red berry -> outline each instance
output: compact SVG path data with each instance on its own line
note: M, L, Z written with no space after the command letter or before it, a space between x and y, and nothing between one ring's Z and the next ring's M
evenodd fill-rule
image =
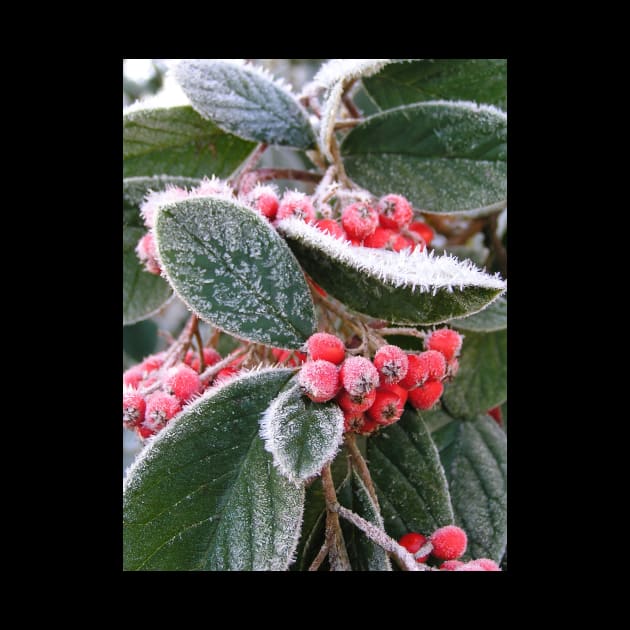
M398 395L390 391L386 391L379 388L376 391L376 398L373 404L366 412L367 416L382 425L389 425L398 421L404 411L404 403Z
M298 379L301 388L304 394L312 400L319 403L326 402L332 399L337 393L339 389L339 374L337 366L332 362L321 360L310 361L304 364L301 369Z
M340 376L343 386L348 393L353 396L362 396L377 388L380 381L378 372L375 366L366 357L354 356L346 359L341 367Z
M399 229L408 225L411 221L413 217L413 210L411 205L407 199L400 195L390 194L381 198L378 207L380 224L386 228Z
M401 235L395 237L393 241L391 246L393 251L398 252L403 251L401 250L408 249L413 250L415 247L415 243L411 240Z
M141 363L130 368L123 373L123 384L131 387L138 388L140 384L144 377L144 370Z
M363 240L350 237L349 236L347 240L350 242L351 245L356 247L363 246Z
M418 357L421 365L426 371L428 380L441 380L444 376L446 372L446 362L443 355L439 352L434 350L429 350L419 354Z
M146 402L145 418L143 426L153 430L158 431L165 426L167 422L177 414L181 409L180 401L173 395L160 391L156 391L148 396Z
M365 418L364 414L360 412L350 411L343 410L344 420L344 431L347 432L352 431L356 431L361 428L364 423Z
M345 207L342 213L342 225L349 238L361 240L374 233L378 224L378 215L377 211L364 202L358 202Z
M329 234L335 238L343 240L346 240L346 235L344 230L338 222L331 219L321 219L317 221L316 220L315 225L319 230Z
M127 428L132 428L141 423L144 419L146 404L144 398L135 390L130 388L123 392L123 425Z
M490 559L484 558L479 559L475 559L474 563L481 567L485 571L501 571L499 565L494 561Z
M383 345L376 353L374 357L373 362L381 377L381 383L391 384L396 383L403 379L406 375L408 370L408 358L406 353L400 347L393 345Z
M215 376L213 380L213 386L227 380L238 374L240 370L237 368L232 366L228 366L220 370Z
M141 438L146 439L151 436L156 434L158 431L158 429L153 429L142 424L136 427L136 432Z
M217 363L222 360L221 356L215 349L211 348L204 348L203 351L205 368L209 367ZM192 369L198 372L200 371L200 362L198 354L194 353L192 359L189 364ZM188 359L188 353L186 358ZM186 363L188 363L187 359Z
M372 406L376 398L376 390L373 390L365 394L358 396L351 396L344 388L337 394L336 401L344 412L361 414Z
M408 370L406 375L398 384L408 390L413 389L423 384L428 378L428 369L425 361L421 361L418 354L408 354Z
M383 384L378 388L381 390L390 392L396 394L400 399L403 405L407 402L409 392L398 384Z
M465 565L463 564L466 564L461 561L457 560L447 560L440 565L440 570L453 571L455 570L459 567Z
M497 423L499 426L503 426L502 412L500 406L497 406L487 411L487 414L491 416Z
M467 545L467 535L461 528L454 525L449 525L438 529L430 536L430 540L433 545L433 549L432 553L434 557L444 560L454 560L459 558L465 553Z
M433 407L442 395L443 391L443 384L439 381L430 380L421 386L409 391L409 401L414 408L422 410L427 410Z
M247 201L261 214L271 220L275 219L279 204L279 201L275 190L273 187L266 185L257 185L246 197Z
M427 538L421 534L412 532L401 537L398 543L406 549L412 554L414 554L427 542ZM416 561L420 563L426 561L431 553L427 553L426 555L416 558Z
M454 569L456 571L486 571L477 561L469 561L471 562L463 563Z
M378 422L368 417L364 416L364 420L362 424L361 424L355 428L355 432L361 435L368 435L372 433L376 430L381 426Z
M316 360L320 359L328 361L338 365L342 363L345 357L345 347L343 342L336 336L328 333L315 333L308 339L306 343L308 354L311 360Z
M303 220L308 223L314 222L315 218L315 210L309 197L303 193L295 191L286 191L277 210L276 219L278 221L288 217L294 216Z
M198 372L186 365L180 365L169 370L164 385L167 392L172 394L178 398L181 403L186 403L197 394L201 392L201 382Z
M412 222L408 227L409 230L414 232L420 236L427 245L431 245L430 244L434 237L434 232L430 226L423 222Z
M377 227L373 233L364 239L363 246L371 248L386 248L395 236L395 232L393 230L381 227Z
M446 328L442 328L434 331L425 338L425 346L427 349L441 352L444 356L446 360L450 360L459 354L462 344L462 336L454 330Z
M157 354L151 355L143 360L143 361L140 365L146 374L160 369L164 362L165 354L166 353L162 352Z
M136 247L136 253L139 259L144 265L145 269L150 273L160 276L161 270L157 257L157 252L154 237L152 232L147 232L139 241Z

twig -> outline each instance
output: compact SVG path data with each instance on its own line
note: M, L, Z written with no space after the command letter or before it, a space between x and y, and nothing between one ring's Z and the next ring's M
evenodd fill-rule
M267 148L269 146L265 143L260 143L253 151L243 164L237 175L235 177L233 181L228 180L234 189L238 191L246 178L245 176L254 168ZM248 190L244 190L241 192L248 192Z
M380 512L380 507L377 496L370 473L365 460L362 455L356 444L355 434L351 433L347 433L345 437L345 442L352 458L353 462L370 495L376 506Z
M330 544L327 538L322 545L317 555L309 567L308 571L316 571L318 570L329 551Z
M352 117L356 119L360 119L362 115L360 111L358 110L356 106L347 92L342 95L342 101L348 111ZM357 123L362 121L358 120Z
M244 347L237 349L222 360L208 368L199 375L202 382L205 382L209 380L238 357L248 352L248 348Z
M381 335L396 335L418 337L416 338L424 339L427 335L423 332L413 328L390 328L384 327L378 330Z
M339 520L338 511L340 507L337 499L331 472L330 468L330 464L326 464L322 470L322 483L324 491L327 512L326 519L326 538L330 540L329 551L328 549L330 567L332 571L342 571L351 570L351 566L349 560Z
M424 571L429 569L425 565L417 562L413 555L386 534L380 529L361 517L341 505L336 505L336 512L365 533L367 537L380 546L386 551L392 554L394 558L402 569L408 571Z
M348 119L337 121L334 126L335 131L340 129L351 128L356 126L363 121L355 117L350 119Z
M194 333L197 343L199 356L200 360L200 365L199 370L202 374L205 369L205 362L203 350L203 344L198 325L197 327L196 325Z

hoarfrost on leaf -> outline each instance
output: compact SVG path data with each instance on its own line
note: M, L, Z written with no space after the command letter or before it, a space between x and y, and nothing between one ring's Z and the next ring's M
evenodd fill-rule
M389 59L332 59L323 65L312 80L312 87L318 87L319 86L329 88L338 82L343 82L369 76L377 72L393 60Z

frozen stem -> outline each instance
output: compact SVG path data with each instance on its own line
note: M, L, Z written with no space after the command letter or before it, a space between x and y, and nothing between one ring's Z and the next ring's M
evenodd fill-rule
M338 513L340 506L337 499L329 463L322 468L322 483L324 491L327 512L326 515L326 540L329 541L328 550L329 560L331 571L350 571L351 567L347 553L343 536L340 525Z
M418 337L416 338L424 339L427 335L423 332L413 328L390 328L384 327L378 330L381 335L396 335Z
M203 373L205 369L205 363L203 349L203 344L200 332L198 326L196 326L194 334L197 342L198 350L200 361L200 368L199 366L200 373Z
M249 181L246 176L249 174L259 161L268 146L266 143L262 143L257 146L246 160L239 171L231 185L235 190L240 191L241 185L244 189L245 180ZM250 190L249 189L241 191L245 193Z
M347 433L345 437L345 441L351 456L353 464L355 467L366 487L376 507L380 510L378 499L368 467L366 462L356 444L356 438L354 433Z
M199 375L202 382L208 381L224 368L237 358L249 351L248 348L243 347L234 351L222 360L208 368Z

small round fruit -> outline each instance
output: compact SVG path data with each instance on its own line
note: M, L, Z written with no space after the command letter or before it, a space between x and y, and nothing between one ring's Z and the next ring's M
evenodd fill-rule
M430 540L433 545L433 549L432 553L434 557L444 560L455 560L461 557L465 553L467 545L467 536L463 529L454 525L449 525L438 529L430 536Z
M321 360L309 361L302 366L298 379L299 384L304 394L313 401L319 403L326 402L334 398L339 390L339 372L337 366L332 362Z
M402 546L412 554L415 554L420 548L426 544L427 538L421 534L413 532L411 532L402 536L398 542ZM427 554L415 559L419 563L425 562L429 557L430 553Z

